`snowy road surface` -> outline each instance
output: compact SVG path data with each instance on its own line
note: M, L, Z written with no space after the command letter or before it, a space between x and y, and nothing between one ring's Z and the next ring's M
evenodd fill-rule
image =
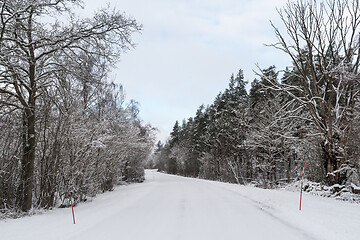
M0 221L0 240L15 240L19 239L34 240L68 239L81 240L106 240L110 239L139 240L223 240L231 240L264 239L268 240L325 239L338 239L350 240L360 239L360 205L338 201L304 194L303 212L298 210L298 193L281 190L267 190L222 183L172 176L151 171L147 171L145 183L118 187L114 191L100 195L91 202L83 203L75 207L76 225L72 223L71 209L57 209L35 216L12 220Z

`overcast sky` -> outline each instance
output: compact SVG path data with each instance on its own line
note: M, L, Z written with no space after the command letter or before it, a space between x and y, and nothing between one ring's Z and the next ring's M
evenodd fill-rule
M256 77L253 71L257 69L255 64L258 63L261 68L266 68L275 64L280 70L291 62L284 54L272 48L263 45L277 42L269 21L272 20L277 26L281 26L276 7L284 6L287 0L112 0L108 1L92 0L84 0L86 11L92 12L96 9L109 3L117 9L133 17L144 26L142 33L134 35L133 39L137 44L136 48L124 54L113 73L116 82L123 84L127 95L127 99L134 99L140 103L140 115L143 121L159 129L158 139L165 142L176 120L180 121L194 116L197 109L201 104L207 105L212 103L218 93L226 88L232 73L236 74L240 68L244 71L245 79L250 82Z

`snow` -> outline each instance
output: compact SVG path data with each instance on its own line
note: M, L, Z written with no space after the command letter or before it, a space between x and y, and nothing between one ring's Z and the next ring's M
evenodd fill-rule
M146 174L146 179L144 183L117 187L114 191L100 195L92 201L80 204L74 208L76 220L76 225L72 221L71 209L57 209L38 215L16 219L0 220L0 233L1 239L14 240L20 239L39 240L59 239L64 240L77 239L91 240L96 239L159 240L185 239L183 240L256 239L278 240L285 239L324 239L328 240L335 239L359 239L360 231L360 211L359 204L345 202L304 193L302 211L299 211L299 193L286 190L269 190L257 188L168 175L148 170Z
M359 187L352 183L351 185L352 187L353 188L358 191L360 191L360 187Z
M349 186L335 184L332 186L327 186L320 183L310 181L305 179L304 181L303 179L303 191L310 193L314 195L325 197L336 198L334 199L340 200L357 203L360 203L360 192L359 190L360 188L353 184ZM286 189L294 191L298 191L300 189L301 183L302 181L298 180L300 181L293 182L293 183L286 186Z

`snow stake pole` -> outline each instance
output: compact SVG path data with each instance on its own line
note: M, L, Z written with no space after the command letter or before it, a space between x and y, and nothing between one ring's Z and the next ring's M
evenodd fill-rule
M303 185L304 173L305 165L305 161L303 161L302 177L301 181L301 185L300 198L300 202L299 209L301 212L302 198L302 193Z
M70 201L72 209L73 222L75 225L75 220L74 211L72 199L70 199Z

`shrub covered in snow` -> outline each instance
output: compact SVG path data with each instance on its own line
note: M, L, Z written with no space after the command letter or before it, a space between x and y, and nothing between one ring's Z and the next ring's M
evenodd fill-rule
M355 184L351 184L347 186L346 185L342 185L336 184L331 186L327 186L321 183L313 182L308 180L304 180L303 185L303 191L308 192L314 195L334 198L340 200L353 202L360 203L360 187L356 186ZM284 187L286 188L286 189L294 191L300 191L301 185L301 181L296 181Z

